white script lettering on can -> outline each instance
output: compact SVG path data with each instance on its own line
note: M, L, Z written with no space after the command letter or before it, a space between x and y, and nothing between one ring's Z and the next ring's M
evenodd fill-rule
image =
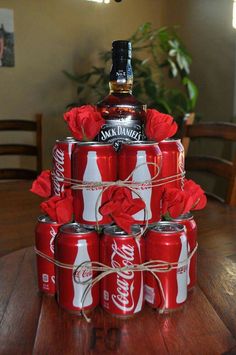
M60 196L63 189L64 185L62 181L60 181L60 179L64 179L64 151L58 148L56 148L53 153L54 167L53 172L55 176L53 178L53 186L54 192L56 196Z
M51 225L50 232L50 238L51 236L50 241L50 249L53 255L54 253L54 241L57 233L53 227Z
M117 287L115 291L117 294L113 293L111 297L114 304L120 309L127 312L131 311L134 307L133 290L134 292L134 272L130 270L128 271L121 271L117 272ZM111 266L114 268L129 266L133 266L134 254L134 246L128 245L123 245L119 249L114 239L112 246L113 252L111 256Z

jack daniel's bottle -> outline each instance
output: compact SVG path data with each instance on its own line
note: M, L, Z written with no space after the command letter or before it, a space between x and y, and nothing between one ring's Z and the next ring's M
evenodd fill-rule
M133 76L131 62L131 43L128 41L114 41L112 44L112 68L110 74L110 80L109 84L110 90L110 94L97 104L97 108L101 113L106 122L103 126L98 136L98 140L102 142L108 142L113 143L114 148L118 150L122 142L129 141L140 141L145 139L144 131L144 127L146 112L146 105L144 105L135 98L132 94L133 80Z

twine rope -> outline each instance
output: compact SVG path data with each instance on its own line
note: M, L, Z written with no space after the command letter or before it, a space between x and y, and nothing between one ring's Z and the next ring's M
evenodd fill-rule
M73 275L80 271L86 266L86 269L95 273L101 273L93 278L87 281L81 282L74 279L75 282L87 286L83 294L81 299L82 307L81 311L83 315L87 322L91 322L91 319L87 317L84 311L84 302L88 294L94 285L95 286L102 279L107 276L113 273L132 271L133 272L144 272L142 271L150 272L158 283L162 295L163 301L163 306L160 308L159 313L164 313L166 306L166 299L164 290L160 279L156 273L164 273L183 267L187 266L193 256L196 252L198 247L198 242L195 247L188 256L185 260L176 262L168 262L161 260L153 260L140 264L135 264L127 266L119 267L112 267L99 262L93 261L94 262L89 261L85 262L80 265L78 265L63 263L51 257L40 251L35 247L34 249L36 254L57 266L66 269L74 270Z
M135 194L145 202L139 192L137 191L145 185L145 187L150 188L156 187L164 185L168 183L175 182L179 180L183 180L185 175L185 171L181 172L181 173L166 177L155 180L160 173L161 169L159 165L155 163L151 162L147 162L137 165L125 180L109 181L98 181L100 182L93 181L88 182L70 178L62 177L58 177L52 172L52 178L64 183L71 185L71 189L75 190L92 189L101 189L96 201L95 206L95 212L96 226L99 230L99 223L98 219L99 209L99 205L101 201L103 193L110 187L112 186L127 187ZM141 182L130 181L134 174L136 170L143 166L149 166L147 165L153 166L157 168L157 172L150 180L146 180ZM144 216L145 226L140 228L140 233L136 236L138 241L148 228L148 211L145 203L144 212Z
M71 178L65 177L59 177L54 173L52 171L52 179L57 181L67 183L65 184L71 185L71 189L76 190L85 189L83 188L96 189L106 187L115 186L126 187L130 187L134 189L139 189L146 185L146 187L155 187L162 186L169 183L174 182L181 180L185 177L186 171L181 171L180 173L161 178L156 179L159 174L161 170L160 166L158 164L150 162L138 164L130 174L125 180L107 181L89 181L79 180ZM135 171L145 165L150 165L155 166L158 170L156 174L150 180L146 180L142 182L129 181L132 177Z

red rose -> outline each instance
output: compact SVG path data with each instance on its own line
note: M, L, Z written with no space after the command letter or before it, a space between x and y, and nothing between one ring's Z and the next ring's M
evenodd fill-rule
M166 187L163 194L162 201L162 214L164 215L169 212L170 217L175 218L179 217L182 214L189 212L193 204L193 200L190 194L177 188L170 188Z
M93 140L98 133L99 133L102 126L105 122L101 115L94 106L88 105L83 106L74 108L64 114L64 120L66 121L71 132L74 137L79 140Z
M204 192L200 186L201 185L196 184L193 180L189 180L185 179L184 187L184 191L185 191L191 195L193 202L193 206L192 204L191 210L198 210L202 209L206 206L207 200L206 196L205 196Z
M154 109L148 109L147 112L145 130L146 135L149 140L153 140L159 142L165 139L173 136L176 132L178 127L172 116L160 112Z
M131 228L135 221L132 215L145 208L145 202L140 198L132 198L131 190L125 187L111 186L106 190L108 202L104 203L100 208L100 212L103 216L110 215L117 225L125 231L131 235Z
M36 178L38 179L34 180L31 188L30 191L42 197L47 198L51 196L51 190L52 186L51 181L51 174L50 170L45 170L41 172L41 174Z
M54 196L49 199L49 200L45 201L40 204L41 210L50 217L50 219L57 222L58 223L67 223L71 221L72 220L73 212L73 205L72 207L73 201L71 191L67 189L61 197L59 196Z

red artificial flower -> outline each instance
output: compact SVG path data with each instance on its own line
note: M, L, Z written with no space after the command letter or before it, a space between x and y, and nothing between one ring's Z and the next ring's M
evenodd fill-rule
M196 184L193 180L189 180L185 179L184 187L184 191L191 195L193 202L193 206L192 204L191 210L198 210L202 209L206 206L207 200L206 196L200 185Z
M45 201L40 204L41 210L50 217L50 219L57 222L58 223L62 223L62 224L70 222L72 220L73 210L73 200L71 192L68 188L63 194L60 198L60 196L52 196L49 200Z
M36 178L38 179L34 180L31 188L30 191L42 197L47 198L51 196L52 183L51 180L51 171L49 170L45 170L41 172L41 174Z
M179 216L188 212L189 212L193 204L193 200L190 194L177 188L174 188L166 187L163 194L162 201L162 214L164 215L168 213L169 213L170 217L175 218L179 217Z
M90 105L85 105L83 106L74 108L64 114L64 119L67 123L70 130L72 134L76 139L85 141L88 140L93 140L100 130L105 121L95 107Z
M173 136L176 132L178 128L178 127L172 116L160 112L154 109L148 109L147 112L145 130L146 135L149 140L153 140L159 142L167 138L169 138Z
M125 231L130 234L132 233L131 228L135 221L132 216L136 213L145 208L145 202L140 198L132 198L131 190L125 187L111 186L106 190L107 196L107 202L103 204L100 208L100 212L103 216L110 215L117 225Z

